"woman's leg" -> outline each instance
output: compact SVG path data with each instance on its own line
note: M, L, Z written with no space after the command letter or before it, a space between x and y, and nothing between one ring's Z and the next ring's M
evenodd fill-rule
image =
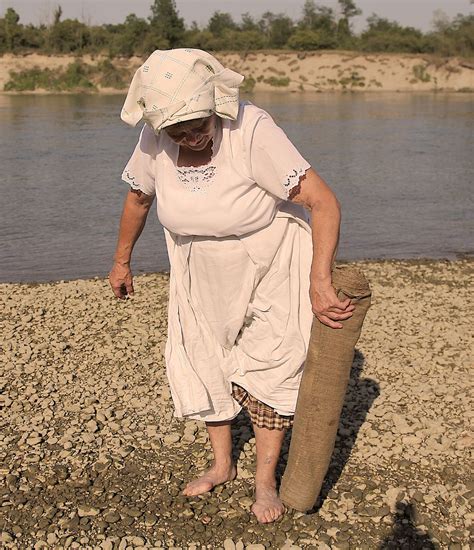
M206 425L214 455L213 465L200 477L188 483L182 494L186 496L194 496L209 491L215 486L226 482L235 478L237 473L236 467L233 461L232 454L231 420L217 422L206 422Z
M275 471L279 460L282 445L285 435L286 429L274 429L260 428L254 422L253 427L256 440L257 468L255 480L255 494L256 500L252 507L252 511L255 515L258 521L262 523L267 523L277 520L285 511L285 507L279 497L276 487Z

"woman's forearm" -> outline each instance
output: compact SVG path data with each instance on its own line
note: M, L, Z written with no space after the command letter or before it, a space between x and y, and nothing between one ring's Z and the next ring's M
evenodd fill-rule
M313 254L310 277L313 284L331 284L331 270L336 256L339 239L341 214L340 206L335 196L331 192L323 201L319 201L311 207L311 221L313 245Z
M122 264L129 264L134 246L144 228L150 207L153 201L153 197L144 197L142 192L139 196L136 192L129 192L126 197L124 204L120 222L118 240L114 257L114 262Z

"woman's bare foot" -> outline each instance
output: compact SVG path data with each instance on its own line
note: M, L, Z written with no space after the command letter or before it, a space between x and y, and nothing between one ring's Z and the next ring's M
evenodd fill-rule
M278 495L275 485L270 483L260 483L255 483L255 494L256 500L251 509L260 523L269 523L275 521L285 513L286 509Z
M227 466L216 466L215 464L201 476L193 481L189 482L181 494L185 496L195 496L209 491L216 486L235 479L237 472L236 466L232 463Z

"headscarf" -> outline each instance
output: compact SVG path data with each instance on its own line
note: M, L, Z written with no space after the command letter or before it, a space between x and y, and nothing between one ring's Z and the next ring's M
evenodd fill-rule
M155 50L136 72L132 80L121 114L121 119L132 127L142 120L148 123L157 133L163 128L179 122L209 116L214 113L223 118L236 120L239 107L239 89L244 77L236 72L224 67L216 58L201 49L187 49Z

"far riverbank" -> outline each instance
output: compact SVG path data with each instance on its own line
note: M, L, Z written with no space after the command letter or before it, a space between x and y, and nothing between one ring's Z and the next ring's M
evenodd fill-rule
M346 51L325 51L308 52L277 51L265 52L223 52L215 54L224 65L245 75L244 90L252 92L269 91L306 92L349 91L434 92L474 92L474 61L456 57L444 57L421 54L377 54ZM43 71L48 69L61 72L73 63L79 61L89 68L96 68L108 58L104 56L88 56L78 57L70 55L54 56L35 54L20 56L5 54L0 59L0 91L11 79L11 72L30 71L37 68ZM125 93L134 71L141 65L143 59L138 57L112 59L107 66L107 71L115 71L114 78L104 79L100 69L90 76L91 88L83 90L95 93ZM49 90L37 85L32 91L42 93ZM18 93L16 90L2 93ZM67 91L78 91L74 88Z

